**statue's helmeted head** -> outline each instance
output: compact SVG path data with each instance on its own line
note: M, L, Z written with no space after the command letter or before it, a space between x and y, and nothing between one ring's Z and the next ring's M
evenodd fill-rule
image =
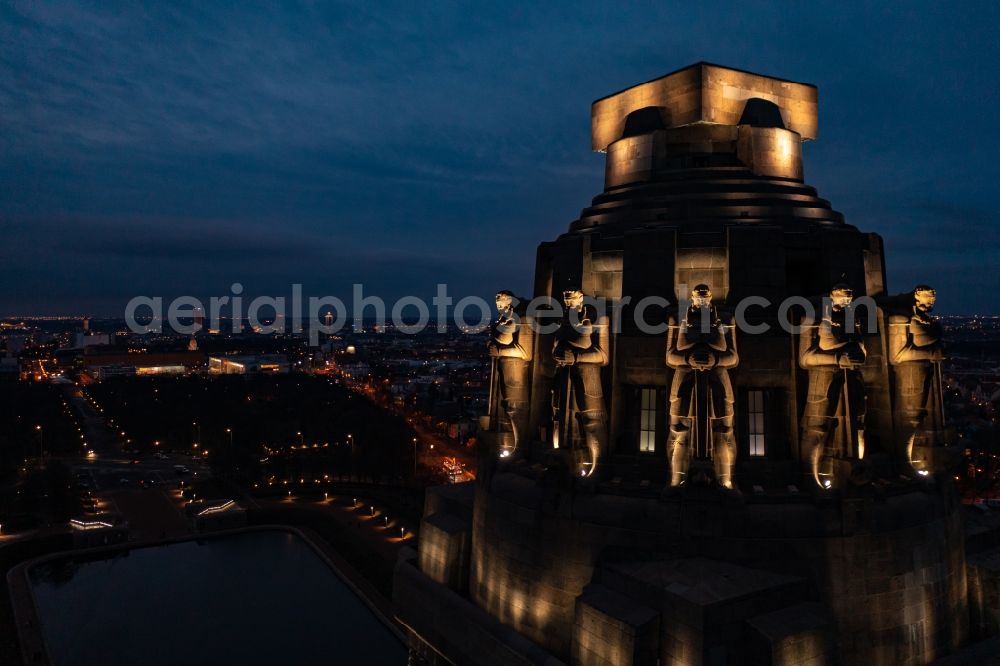
M502 290L497 292L495 297L497 310L501 312L509 310L513 307L515 297L512 291L506 290Z
M845 308L850 305L854 297L853 289L848 285L844 283L837 283L831 290L830 294L833 310L840 310Z
M565 307L578 310L583 307L584 293L578 289L567 289L562 292L563 300Z
M931 287L927 285L919 285L914 288L914 309L924 313L931 313L936 302L936 291Z
M710 287L707 285L702 283L695 286L691 292L691 300L693 308L698 309L711 306L712 294Z

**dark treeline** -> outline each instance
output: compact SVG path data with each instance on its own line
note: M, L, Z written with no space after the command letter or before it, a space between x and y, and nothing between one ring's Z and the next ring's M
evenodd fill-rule
M151 378L134 377L112 378L88 389L109 418L114 420L123 443L141 453L159 450L191 452L209 451L208 460L221 473L237 472L248 479L260 479L266 471L261 462L274 474L274 465L285 459L280 473L326 472L363 475L381 481L402 480L412 471L411 430L401 418L388 414L328 377L300 374L265 376L198 376ZM290 452L290 446L315 445L317 449L304 466L298 452L269 456L268 450Z

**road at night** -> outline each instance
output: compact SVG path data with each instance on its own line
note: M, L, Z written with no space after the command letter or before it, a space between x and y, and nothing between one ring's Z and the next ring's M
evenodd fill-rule
M358 394L364 396L381 409L405 419L418 438L416 450L418 465L449 476L454 483L475 480L476 457L474 451L457 446L450 440L394 404L390 399L365 384L351 381L345 377L345 384ZM447 466L453 466L454 472L446 472Z

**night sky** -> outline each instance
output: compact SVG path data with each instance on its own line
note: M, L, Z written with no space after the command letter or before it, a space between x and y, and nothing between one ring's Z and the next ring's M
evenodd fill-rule
M132 295L227 295L232 282L244 283L247 294L286 295L292 282L304 283L307 293L347 296L354 281L385 298L432 295L435 283L446 282L455 296L530 289L536 245L560 235L602 186L604 156L590 152L590 104L594 99L701 60L814 84L820 89L820 138L805 145L806 179L857 227L885 236L890 292L903 291L924 280L939 288L939 312L1000 312L1000 216L997 211L999 3L912 3L818 10L809 3L595 3L585 7L563 4L365 2L353 5L187 2L135 4L5 2L0 5L0 315L80 313L119 315Z

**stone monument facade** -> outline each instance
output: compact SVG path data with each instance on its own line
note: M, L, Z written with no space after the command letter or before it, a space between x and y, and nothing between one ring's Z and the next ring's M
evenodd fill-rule
M923 286L899 298L887 296L882 239L852 226L804 181L801 144L818 136L817 89L810 85L699 63L596 101L592 107L592 148L606 155L605 187L560 236L538 247L533 296L550 304L539 311L556 325L534 329L530 347L506 357L515 327L497 322L490 343L491 357L517 359L519 380L508 385L508 366L494 367L502 389L481 435L483 463L476 482L428 491L418 554L399 563L394 594L416 664L926 664L963 646L968 634L967 583L958 500L950 481L940 393L941 332L931 314L933 291Z

